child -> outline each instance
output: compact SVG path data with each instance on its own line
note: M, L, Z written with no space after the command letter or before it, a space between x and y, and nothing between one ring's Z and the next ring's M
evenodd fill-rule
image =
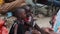
M13 15L14 16L17 18L13 25L12 26L9 34L25 34L26 31L29 31L29 28L32 27L31 22L29 22L29 17L27 17L25 11L26 13L25 9L21 8L18 8L14 10Z
M33 14L30 7L27 5L22 7L25 9L27 18L25 20L26 22L30 22L33 21Z
M17 18L13 25L12 26L9 34L25 34L24 22L24 20L22 19L26 18L26 14L24 9L19 7L20 8L17 8L14 10L13 15L14 16Z
M26 6L23 6L24 9L25 9L27 16L27 17L24 19L26 23L28 23L30 25L28 26L29 28L26 28L29 29L30 32L30 34L31 32L34 28L37 29L37 31L40 31L40 27L35 22L33 17L33 12L31 10L30 6L26 5ZM29 26L30 26L30 27ZM32 29L32 30L31 30Z
M0 19L0 34L8 34L8 31L6 27L4 26L5 22L4 20Z

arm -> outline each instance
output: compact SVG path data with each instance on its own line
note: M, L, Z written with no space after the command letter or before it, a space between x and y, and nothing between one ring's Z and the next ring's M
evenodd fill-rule
M10 3L8 3L2 4L4 5L0 7L0 13L5 12L7 12L9 10L13 9L13 8L18 6L16 5L21 5L21 4L26 2L23 0L17 0Z

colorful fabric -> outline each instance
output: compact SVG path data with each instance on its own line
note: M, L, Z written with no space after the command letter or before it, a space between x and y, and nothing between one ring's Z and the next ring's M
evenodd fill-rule
M60 10L59 10L56 17L56 23L54 25L54 31L57 32L59 27L60 27Z
M8 34L8 32L7 28L3 26L5 22L3 21L5 20L0 19L0 34Z

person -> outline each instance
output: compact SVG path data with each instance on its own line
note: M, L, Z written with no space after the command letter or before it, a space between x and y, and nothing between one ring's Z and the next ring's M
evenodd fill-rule
M32 32L33 34L37 34L38 32L39 34L56 34L51 28L44 28L44 30L38 26L35 22L35 25L31 27L35 28L35 29L32 29L34 31ZM29 22L30 19L32 18L29 19L29 17L34 17L32 16L31 12L30 12L31 11L29 6L24 6L23 8L25 8L26 11L27 17L25 20L26 22ZM29 31L27 31L24 33L29 34ZM32 20L34 20L32 19ZM30 10L30 11L29 10ZM31 21L30 21L31 22ZM41 32L41 33L40 33Z
M30 26L32 28L31 22L28 21L29 20L29 18L28 19L25 12L25 9L22 8L16 8L16 10L13 12L13 16L15 16L17 18L16 20L12 26L10 30L10 33L9 34L16 34L17 33L17 34L25 34L26 31L29 31L30 32ZM17 27L17 25L19 26ZM16 26L14 27L14 26ZM27 19L26 18L27 18ZM26 20L25 19L26 19ZM16 27L16 28L15 28ZM32 31L32 30L31 31Z
M8 29L4 26L5 22L4 20L0 19L0 34L9 34Z
M28 24L31 24L29 22L31 22L32 24L31 25L31 29L32 27L33 32L32 33L38 34L36 33L42 32L40 27L34 22L33 15L32 16L33 12L32 14L31 9L28 5L26 5L22 7L26 10L27 18L25 18L25 22L28 22ZM27 31L25 32L26 34L30 32L31 33L28 29ZM36 29L38 31L34 32ZM27 29L30 27L25 28ZM32 22L31 21L32 19Z
M31 7L27 5L21 7L24 8L26 12L27 17L29 20L27 21L31 22L32 19L33 21L33 12L31 11Z
M33 12L31 11L31 7L29 5L25 5L21 7L25 9L27 16L25 20L26 22L30 22L32 27L36 27L37 29L38 27L40 28L35 22L34 20L36 20L33 18L34 16L33 16ZM35 26L35 25L37 25ZM37 27L36 26L37 26Z
M25 18L25 22L30 22L31 22L31 27L34 29L39 30L37 31L41 32L41 28L36 24L34 20L36 20L32 17L35 17L33 15L33 11L32 13L30 5L25 5L21 7L24 8L26 12L27 16L27 18ZM30 24L30 23L29 23L29 24Z
M32 27L29 22L27 22L23 19L28 18L26 16L25 10L23 8L16 8L16 10L13 12L13 16L15 16L17 18L16 21L14 23L11 28L9 34L25 34L26 32L28 33L33 33L31 32L32 30L30 31L30 27ZM41 29L39 29L40 27L38 27L38 25L36 23L34 27L35 29L40 32L41 31ZM43 30L42 33L43 33ZM28 20L28 19L27 20ZM37 25L37 26L36 25ZM34 29L33 30L34 30ZM28 31L28 32L27 32Z
M24 22L24 20L22 19L26 18L26 14L24 9L20 8L16 8L14 12L13 11L13 16L17 17L16 18L16 20L12 26L10 30L10 33L8 34L25 34Z

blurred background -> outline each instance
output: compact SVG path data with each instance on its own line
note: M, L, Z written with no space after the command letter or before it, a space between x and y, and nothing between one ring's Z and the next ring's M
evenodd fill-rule
M30 6L32 9L34 16L35 19L37 19L36 22L40 27L51 27L50 23L49 23L52 19L52 18L57 12L60 6L60 0L25 0L26 4L30 5ZM15 18L13 17L9 17L8 19L7 15L0 15L0 18L7 20L6 23L7 21L7 27L10 28L13 22L14 19L15 21ZM12 0L8 0L10 1L6 0L5 1L5 3L8 3L12 2ZM2 2L0 4L3 3L1 4L5 4ZM13 0L14 1L16 0ZM0 6L0 7L1 7L2 6Z

